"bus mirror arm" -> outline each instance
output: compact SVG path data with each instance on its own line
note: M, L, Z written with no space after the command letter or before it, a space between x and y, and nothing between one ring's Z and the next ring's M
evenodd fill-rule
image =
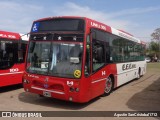
M27 33L20 36L22 39L22 37L27 35L27 38L30 33Z

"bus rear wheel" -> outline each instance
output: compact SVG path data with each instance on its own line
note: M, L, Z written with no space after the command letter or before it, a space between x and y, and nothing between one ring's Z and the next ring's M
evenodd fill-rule
M139 68L137 75L137 79L139 79L141 76L141 69Z
M113 88L113 79L109 76L106 80L105 88L104 93L105 96L107 96L112 92Z

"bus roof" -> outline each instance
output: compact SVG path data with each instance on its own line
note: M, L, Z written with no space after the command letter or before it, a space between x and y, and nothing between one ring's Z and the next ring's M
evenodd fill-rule
M135 38L135 37L128 34L124 32L118 30L114 28L110 28L112 29L112 34L125 38L130 40L134 42L141 43L141 41L137 38Z
M135 37L131 34L123 30L119 30L107 25L97 21L91 19L86 17L74 16L57 16L53 17L49 17L40 19L33 21L36 22L41 21L54 19L59 18L69 18L78 19L82 19L87 20L90 27L97 28L102 30L113 34L119 36L130 40L134 42L136 42L142 44L144 43L142 42L141 41L141 40Z
M20 40L20 34L18 33L11 32L5 31L1 31L0 29L0 38L3 38L16 40Z
M29 36L24 34L12 32L4 31L0 30L0 38L10 39L15 40L19 40L28 41L29 40Z

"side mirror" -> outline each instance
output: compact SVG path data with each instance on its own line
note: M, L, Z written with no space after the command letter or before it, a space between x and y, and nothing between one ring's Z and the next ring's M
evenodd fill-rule
M33 42L29 44L29 53L32 53L34 50L35 46L35 42Z

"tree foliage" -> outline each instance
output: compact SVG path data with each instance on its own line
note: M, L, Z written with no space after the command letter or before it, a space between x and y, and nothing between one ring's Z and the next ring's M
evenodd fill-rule
M158 29L155 29L153 33L151 34L152 40L156 40L156 41L160 42L160 28L156 28Z
M151 58L157 56L159 58L160 58L159 51L159 43L154 41L152 41L149 43L149 47L145 50L147 51L145 51L147 56L149 56Z
M156 28L158 29L155 29L153 33L151 34L152 40L152 42L150 42L149 49L150 53L149 51L150 55L152 54L152 56L155 55L153 56L158 56L159 60L160 58L160 28Z
M149 46L150 50L155 52L159 52L159 43L152 41Z

